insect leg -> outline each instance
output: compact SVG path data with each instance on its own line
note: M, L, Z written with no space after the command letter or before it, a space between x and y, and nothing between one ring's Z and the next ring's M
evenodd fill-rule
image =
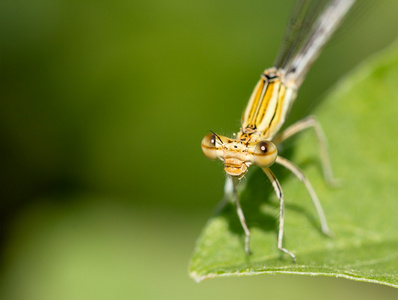
M310 182L303 173L295 164L288 160L278 155L276 162L291 171L300 181L304 183L315 207L320 220L322 232L327 235L331 236L331 232L328 226L326 218L320 202L315 191L312 186Z
M279 227L278 238L278 248L285 253L291 256L295 263L296 259L295 255L283 247L283 243L284 223L284 202L282 189L279 183L279 182L273 173L269 168L264 168L262 169L272 183L273 187L278 198L280 203Z
M335 179L333 175L328 148L326 136L325 135L320 124L314 116L309 116L297 122L290 126L281 133L274 138L273 141L275 144L279 144L290 137L308 128L314 128L319 145L321 161L323 173L326 182L331 186L338 186L338 180Z
M250 249L250 230L249 230L244 216L243 211L240 205L238 192L237 191L237 187L239 179L236 177L232 177L233 187L233 193L237 211L238 216L245 233L245 252L249 255L251 254Z

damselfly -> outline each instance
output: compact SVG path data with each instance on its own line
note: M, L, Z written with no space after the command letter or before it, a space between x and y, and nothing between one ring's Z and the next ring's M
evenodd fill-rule
M292 125L279 134L278 133L296 97L297 92L303 81L308 70L319 54L324 45L336 29L356 0L300 0L294 11L279 54L273 67L265 70L257 84L250 98L242 117L240 131L231 138L226 137L211 133L204 137L201 144L203 153L210 159L219 159L224 162L224 169L227 175L226 188L226 193L232 196L236 205L237 213L246 236L245 241L245 252L250 255L250 231L247 225L239 200L237 189L238 182L247 173L249 166L254 165L259 166L270 180L280 203L279 216L278 248L296 260L295 255L283 247L284 219L284 201L282 189L279 182L270 168L274 163L280 164L289 170L303 182L311 197L319 217L323 233L331 234L322 208L314 189L301 170L294 164L288 160L278 155L277 145L284 141L293 135L307 128L314 128L319 142L322 165L325 179L331 183L333 179L326 142L322 129L314 117L308 117Z

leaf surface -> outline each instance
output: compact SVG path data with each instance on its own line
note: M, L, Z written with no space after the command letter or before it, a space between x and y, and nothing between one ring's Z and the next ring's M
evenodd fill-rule
M304 185L282 167L273 165L272 169L280 181L285 195L285 224L284 247L297 256L297 263L293 264L291 258L277 249L278 217L278 201L269 182L260 169L253 167L240 197L242 207L252 234L251 245L252 255L246 256L244 249L244 235L233 204L228 204L208 221L199 238L190 263L190 274L197 281L211 277L284 273L308 275L324 275L377 283L398 287L398 54L398 43L366 62L338 83L314 113L322 125L328 139L334 174L340 179L342 186L338 188L331 188L326 185L322 177L318 148L314 132L308 130L289 140L284 142L282 155L300 166L311 182L319 197L334 236L330 238L321 233L318 217Z

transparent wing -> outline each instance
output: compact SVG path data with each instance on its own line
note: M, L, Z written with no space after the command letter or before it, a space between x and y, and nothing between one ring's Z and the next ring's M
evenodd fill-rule
M286 70L286 76L295 80L297 86L301 85L308 70L319 54L322 48L336 29L343 18L355 2L355 0L299 0L292 14L288 28L285 34L284 41L278 56L273 66Z
M322 10L330 0L298 0L291 16L289 22L280 51L276 60L274 66L278 68L285 68L303 45L305 40L309 37L311 28Z

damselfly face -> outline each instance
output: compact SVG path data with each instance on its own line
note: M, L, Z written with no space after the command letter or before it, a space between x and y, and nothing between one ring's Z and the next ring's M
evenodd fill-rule
M215 133L210 133L203 138L201 145L204 155L210 159L219 159L224 162L224 169L227 174L234 177L241 178L246 174L249 166L253 164L263 168L270 167L275 161L278 155L276 146L272 142L265 140L250 141L250 139L243 138L232 139L214 134Z

